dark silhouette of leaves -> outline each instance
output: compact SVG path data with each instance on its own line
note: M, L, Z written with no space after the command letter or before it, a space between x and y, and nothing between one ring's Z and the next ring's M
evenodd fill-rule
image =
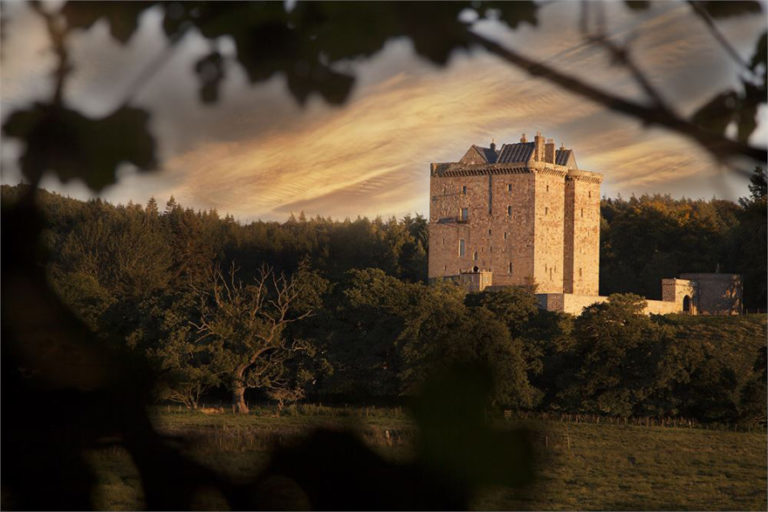
M700 1L690 2L696 4L709 14L713 18L726 18L746 14L763 12L759 1L730 1L726 2L720 1Z
M155 2L143 2L116 1L112 2L67 2L62 9L62 13L65 17L70 28L88 29L101 18L105 18L109 25L111 36L121 44L126 44L138 27L139 18L142 12L154 6Z
M129 107L124 107L101 119L91 119L77 111L55 105L36 103L30 109L14 111L3 124L3 131L6 136L23 140L26 146L19 160L23 174L31 183L37 183L44 172L52 171L64 182L80 177L93 190L98 191L115 182L115 175L118 165L124 162L135 164L140 170L149 170L155 167L155 142L147 127L149 115L145 110Z
M625 0L624 4L631 10L637 11L642 10L647 10L650 6L650 0Z
M733 119L736 110L738 106L738 95L735 91L732 90L718 94L695 112L692 117L692 122L709 131L720 134L724 132L727 126Z
M218 52L213 52L199 60L195 65L195 71L199 77L200 81L200 100L204 103L215 103L218 99L219 91L219 87L222 81L225 77L225 64L221 54Z

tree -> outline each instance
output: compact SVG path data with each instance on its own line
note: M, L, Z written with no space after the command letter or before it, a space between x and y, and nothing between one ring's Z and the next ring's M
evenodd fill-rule
M308 348L301 340L287 340L283 332L289 324L308 317L312 310L296 311L294 306L299 298L299 292L296 280L283 274L278 276L269 267L263 267L251 284L246 284L237 278L237 270L233 263L227 275L217 268L212 270L208 286L200 291L200 320L195 326L199 335L206 341L212 356L212 366L229 384L232 394L232 407L238 413L248 413L248 408L245 399L245 391L249 388L257 388L267 391L288 386L286 362L300 352Z
M574 323L575 344L570 355L572 368L560 397L564 404L572 410L580 410L618 416L630 416L638 411L637 407L655 388L658 362L661 358L663 344L659 342L659 330L643 312L645 301L642 297L630 294L616 294L610 296L608 302L594 304L586 308Z

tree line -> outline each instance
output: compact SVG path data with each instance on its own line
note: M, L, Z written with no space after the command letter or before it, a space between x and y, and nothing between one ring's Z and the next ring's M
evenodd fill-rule
M247 411L247 400L273 399L280 405L303 398L362 403L396 401L413 394L428 375L460 363L486 367L495 381L493 399L497 407L618 415L688 416L704 421L755 421L765 417L765 317L724 318L648 317L640 314L642 297L616 294L608 303L591 306L577 317L538 310L534 296L526 289L466 295L453 285L426 285L427 232L425 218L344 220L294 217L283 223L261 221L243 225L214 211L192 211L170 199L161 211L156 202L115 206L99 200L80 202L39 190L39 203L50 222L43 241L48 253L47 273L56 292L105 342L125 346L150 360L160 376L157 398L196 406L202 398L229 392L238 411ZM659 286L653 267L669 276L681 271L705 271L721 262L722 271L732 271L756 261L761 241L756 220L763 216L762 247L765 243L765 190L756 179L752 196L739 202L674 200L659 196L603 201L601 291L626 279L622 291L642 291L652 279ZM3 201L13 202L21 187L3 187ZM747 292L765 298L765 278ZM728 252L735 246L755 251Z

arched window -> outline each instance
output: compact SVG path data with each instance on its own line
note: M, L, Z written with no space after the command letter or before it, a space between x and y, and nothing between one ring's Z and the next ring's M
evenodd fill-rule
M691 313L692 311L692 302L690 296L686 295L683 299L683 312L686 313Z

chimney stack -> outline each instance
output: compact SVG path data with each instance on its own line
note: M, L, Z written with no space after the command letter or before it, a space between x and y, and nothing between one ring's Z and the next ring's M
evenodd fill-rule
M536 135L534 139L535 144L534 155L534 161L543 162L544 160L544 152L545 148L544 147L545 143L541 133L537 131Z
M496 147L494 139L492 139L490 145L490 147L491 151L495 152Z
M520 139L521 144L522 143L526 143L527 141L527 139L525 133L523 133Z
M555 163L555 144L553 139L547 139L545 147L545 161L548 163Z

